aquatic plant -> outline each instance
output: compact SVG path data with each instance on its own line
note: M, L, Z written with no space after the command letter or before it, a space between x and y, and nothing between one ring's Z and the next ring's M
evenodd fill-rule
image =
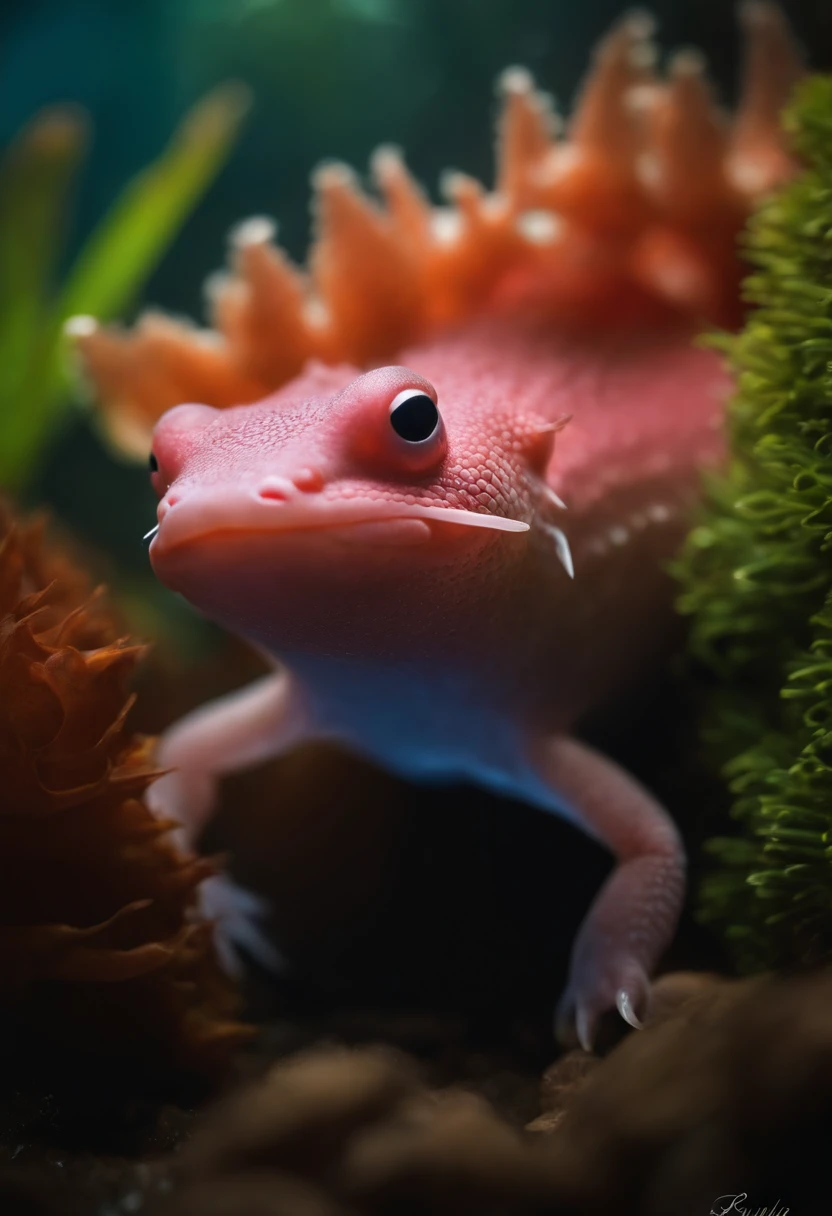
M738 390L729 408L731 461L726 474L710 483L706 514L691 536L678 569L684 585L681 606L692 618L691 647L715 685L709 733L733 794L740 836L711 843L718 864L703 889L704 916L724 927L743 967L810 961L832 953L832 427L832 77L818 77L803 85L785 123L805 168L797 180L764 204L751 223L745 252L753 268L744 293L754 309L743 332L720 341L737 376Z
M641 13L624 18L601 45L567 129L526 71L514 67L502 75L494 190L461 173L447 174L442 184L446 205L433 207L395 149L379 148L370 166L381 202L366 196L348 167L329 163L314 176L316 236L305 271L293 266L272 241L275 225L260 216L241 224L232 236L232 267L209 282L213 329L192 328L158 313L146 313L131 333L84 324L77 328L77 345L100 398L105 424L117 445L146 460L151 426L167 408L185 400L223 406L260 399L296 375L309 358L374 367L429 334L483 311L532 307L550 314L558 327L610 325L622 317L706 317L725 324L739 321L736 236L753 201L792 170L779 130L779 113L803 67L779 8L762 2L743 6L748 42L746 81L738 113L730 122L715 103L699 56L688 51L673 58L666 76L656 71L651 21Z
M211 927L195 915L197 886L213 870L212 863L182 851L171 839L172 823L156 820L141 798L157 773L150 759L151 740L133 734L126 719L133 702L127 687L142 650L125 639L100 587L96 590L63 548L46 542L42 521L16 522L0 503L0 986L0 1013L23 1032L66 1043L76 1049L152 1062L153 1068L205 1069L220 1062L246 1032L234 1019L236 998L219 972L212 950Z
M217 89L189 111L162 155L128 184L81 249L61 284L57 283L66 208L88 138L84 114L70 106L53 107L32 118L0 161L0 485L14 489L24 484L34 462L53 431L71 394L63 340L63 323L74 314L91 312L100 317L117 317L131 303L228 154L247 104L247 92L241 85L228 85Z

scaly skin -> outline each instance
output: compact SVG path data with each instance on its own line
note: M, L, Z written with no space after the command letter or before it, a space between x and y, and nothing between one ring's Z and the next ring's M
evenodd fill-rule
M672 823L646 792L612 764L566 736L583 713L612 698L664 652L670 600L661 562L673 553L700 466L721 452L720 401L728 386L715 356L691 347L687 331L554 343L545 328L479 322L405 355L406 365L359 374L354 368L314 369L264 403L221 411L183 405L162 418L153 437L160 526L149 551L158 576L212 617L269 651L280 664L276 676L179 724L166 739L160 761L181 771L156 785L156 804L199 830L213 800L213 781L233 768L278 754L301 739L332 738L406 776L466 777L570 818L614 851L620 863L581 928L560 1016L588 1046L598 1017L616 1004L631 1020L646 1007L649 976L673 932L684 890L682 848ZM390 403L406 389L424 390L437 400L446 433L425 445L400 441L390 424ZM487 520L506 518L530 525L527 532L504 532L441 520L448 507ZM574 581L565 570L552 528L565 528L574 554ZM409 518L420 506L433 506L439 517ZM552 455L556 426L571 413ZM547 486L568 504L565 512L546 491Z
M753 202L791 172L777 117L802 66L783 17L768 0L748 0L740 8L748 39L744 91L733 122L716 106L699 56L684 51L657 73L648 18L626 16L601 45L566 130L521 68L503 74L494 190L458 173L444 179L445 207L434 208L393 149L380 149L371 165L380 201L364 196L349 169L329 164L315 174L315 239L305 273L273 246L274 225L256 217L234 231L230 272L212 280L212 330L200 331L151 313L129 333L101 329L91 318L76 318L71 328L113 440L146 456L150 427L170 407L153 434L160 526L150 552L158 576L208 615L256 642L280 664L273 676L176 724L162 742L160 761L178 770L154 786L155 803L197 835L211 809L217 777L311 738L332 738L409 777L468 777L568 817L610 848L619 862L580 930L559 1015L561 1031L590 1047L597 1019L613 1006L633 1025L649 1000L649 977L674 929L684 889L684 858L677 832L661 808L631 778L569 736L586 713L616 699L666 653L671 597L662 566L678 544L701 468L721 455L720 404L728 387L715 356L690 345L702 323L732 324L739 320L737 234ZM390 404L408 390L438 401L442 424L422 443L408 443L394 432ZM253 927L253 899L220 905L224 932L271 962L274 954Z

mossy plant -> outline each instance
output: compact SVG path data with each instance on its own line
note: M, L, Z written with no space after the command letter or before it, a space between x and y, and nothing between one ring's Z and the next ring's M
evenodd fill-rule
M753 310L742 333L719 340L737 377L737 389L728 411L730 463L721 477L710 479L703 517L689 538L677 569L683 584L681 609L692 616L691 645L715 685L708 731L731 788L739 835L709 843L716 861L702 891L702 917L724 927L742 969L788 965L832 956L832 77L812 77L802 85L784 119L804 168L791 184L764 204L749 226L747 254L752 270L744 291Z

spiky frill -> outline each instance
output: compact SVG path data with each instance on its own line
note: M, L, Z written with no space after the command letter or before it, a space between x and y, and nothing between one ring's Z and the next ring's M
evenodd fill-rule
M726 928L744 967L805 962L832 955L832 373L832 78L815 78L804 85L786 121L808 166L795 182L764 206L751 225L748 254L754 269L745 292L756 308L743 333L725 343L738 378L738 392L729 409L732 460L727 475L712 484L706 515L690 538L679 569L685 585L682 607L691 614L693 651L712 673L716 685L710 732L731 784L742 835L713 842L720 863L704 889L704 914Z
M218 1065L247 1033L234 1019L236 1000L213 959L210 926L194 918L197 884L212 871L212 863L181 852L171 840L171 824L154 819L141 797L155 774L148 740L131 733L126 718L132 702L127 686L141 650L121 637L103 598L60 549L45 543L42 523L18 523L0 503L0 1017L20 1033L62 1043L80 1052L108 1053L156 1070L204 1071Z
M692 51L676 55L665 78L656 73L651 21L641 14L626 17L601 45L565 134L548 101L523 69L509 69L501 79L502 109L498 124L496 185L491 192L463 173L448 174L442 185L448 205L432 207L395 149L378 149L371 170L381 203L364 196L350 170L337 164L320 168L314 178L316 236L306 272L294 267L273 243L274 225L265 219L248 220L233 232L231 269L209 282L212 330L192 329L155 312L144 315L132 332L99 329L91 318L74 318L70 328L103 408L104 423L119 447L146 457L150 427L167 408L187 400L222 406L259 400L296 375L309 358L367 367L391 359L402 348L484 310L541 310L560 326L593 327L671 312L728 324L736 322L739 270L734 241L752 203L792 169L780 135L779 114L802 68L780 10L768 3L752 0L741 7L748 41L745 89L737 115L730 123L714 103L700 58Z

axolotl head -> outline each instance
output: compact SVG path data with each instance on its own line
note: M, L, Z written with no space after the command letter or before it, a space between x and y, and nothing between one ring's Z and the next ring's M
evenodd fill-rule
M480 654L486 631L503 629L528 587L535 532L530 533L557 424L480 409L470 400L442 398L433 384L407 367L386 367L356 376L355 370L318 366L263 403L220 410L201 405L180 405L165 414L155 428L151 458L152 480L159 495L158 530L149 550L156 575L207 615L285 657L304 654L412 660L460 655L477 634Z

